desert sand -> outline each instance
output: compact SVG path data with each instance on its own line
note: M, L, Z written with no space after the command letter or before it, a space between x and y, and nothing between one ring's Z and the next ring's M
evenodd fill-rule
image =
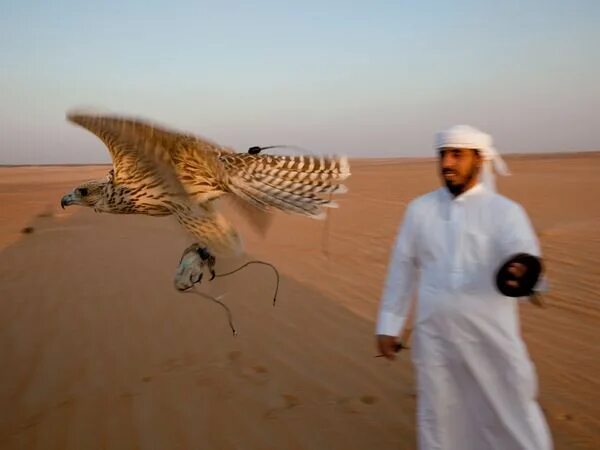
M0 449L278 449L414 449L416 445L414 380L408 351L392 363L374 357L374 321L391 245L407 201L438 186L434 160L399 160L353 161L348 193L326 223L278 213L264 238L239 221L248 252L243 260L219 260L218 273L235 267L246 259L261 258L277 265L282 275L277 307L271 305L275 274L266 266L252 266L237 274L201 284L202 291L221 296L233 312L239 336L232 336L222 308L194 294L177 293L171 284L178 259L189 240L172 218L103 215L79 208L59 209L60 197L79 181L103 176L109 167L0 167ZM600 153L507 157L513 176L498 181L500 191L526 206L543 245L551 287L545 310L526 303L521 306L522 330L539 375L540 401L549 422L557 450L600 448L600 304L598 290L600 283Z

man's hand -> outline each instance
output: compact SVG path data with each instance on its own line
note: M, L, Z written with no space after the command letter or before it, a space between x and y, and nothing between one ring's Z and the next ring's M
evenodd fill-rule
M395 353L404 347L397 341L395 336L381 335L377 335L377 346L378 350L382 356L389 360L395 360Z
M521 263L513 262L508 266L507 270L515 279L506 281L506 286L513 288L518 288L520 284L520 279L526 274L527 270L527 266Z
M534 293L534 289L543 271L543 266L540 258L530 254L520 253L511 256L498 270L496 274L496 287L503 295L514 298L530 296Z

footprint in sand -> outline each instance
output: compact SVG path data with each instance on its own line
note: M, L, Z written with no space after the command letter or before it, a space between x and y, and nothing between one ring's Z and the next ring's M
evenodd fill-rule
M188 367L190 364L179 358L171 358L161 363L159 367L162 371L167 372L171 372L181 368Z
M185 352L183 356L184 357L170 358L162 362L159 366L160 369L165 372L170 372L178 369L187 368L191 367L197 364L198 360L197 354L189 352Z
M63 408L72 406L76 402L72 399L65 399L67 400L63 400L57 403L56 403L55 407L58 408Z
M44 413L38 413L27 418L23 425L22 424L22 429L30 429L35 427L40 424L42 420L44 417Z
M272 419L277 417L281 413L295 408L301 405L300 399L294 395L290 394L281 394L280 398L276 401L282 406L277 406L266 411L263 416L266 419Z
M268 373L268 370L264 367L259 365L257 366L253 366L252 369L257 373L261 374Z
M228 354L228 358L231 364L231 366L237 375L252 382L253 384L262 385L269 381L268 369L260 364L246 365L243 360L243 354L239 351L233 351Z
M574 420L574 418L572 414L566 413L560 413L555 416L556 419L562 421L570 421Z
M191 367L196 364L197 360L196 355L189 353L185 354L183 358L170 358L164 361L158 365L158 369L162 372L168 373ZM143 383L147 383L153 380L153 376L148 375L142 377L141 380Z
M240 351L232 351L228 353L228 357L231 362L237 361L241 358L242 354L242 352Z
M290 409L297 406L301 404L300 400L295 396L290 394L283 394L282 397L284 399L285 403L285 407L286 409Z
M375 404L378 400L378 398L374 396L369 395L365 395L361 397L360 400L363 404L370 405L371 405Z
M353 414L357 414L362 412L365 407L371 406L377 403L379 399L375 396L369 395L364 395L360 397L341 397L335 401L336 405L342 409L346 413Z
M122 399L131 399L137 396L139 396L139 393L134 393L126 391L124 392L122 392L119 397Z

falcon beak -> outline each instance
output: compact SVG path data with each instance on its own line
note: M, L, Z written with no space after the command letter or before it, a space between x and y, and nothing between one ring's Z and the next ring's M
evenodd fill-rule
M61 202L60 202L62 209L65 209L66 206L70 206L72 204L76 202L76 200L74 197L73 193L69 193L61 198Z

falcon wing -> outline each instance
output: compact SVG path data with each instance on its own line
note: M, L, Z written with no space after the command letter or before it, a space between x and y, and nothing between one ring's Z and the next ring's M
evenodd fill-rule
M100 139L106 146L109 151L113 165L112 181L116 184L126 184L124 185L136 184L143 180L142 175L151 178L152 169L151 160L141 157L132 147L127 145L119 139L118 133L115 133L114 129L108 126L97 117L80 114L70 114L66 116L68 120L90 131Z
M225 193L231 192L226 183L227 170L219 157L233 152L204 138L169 130L162 126L135 119L112 116L105 116L74 112L68 115L69 120L91 131L102 139L109 148L117 166L121 169L117 182L129 182L126 160L120 150L119 143L126 141L140 153L139 158L143 157L165 167L169 171L174 168L177 180L195 203L200 203L220 197ZM227 196L234 207L256 232L264 236L271 221L270 214L234 194Z
M170 132L147 124L126 119L78 114L69 114L69 120L87 129L99 137L108 147L115 164L114 183L124 183L158 191L155 197L160 198L161 202L166 205L185 229L192 234L201 245L206 246L217 255L240 251L241 246L240 238L232 226L212 205L193 202L180 178L175 165L186 152L204 145L206 141L200 141L194 137ZM212 146L204 150L208 152L216 151L212 144L205 144Z
M331 201L331 194L345 193L347 189L341 182L351 175L347 158L303 156L290 156L239 154L232 153L220 156L226 173L225 178L227 189L257 207L265 209L275 209L320 218L325 217L320 207L337 207L336 203Z
M171 171L176 181L195 202L201 203L218 197L225 193L225 186L220 182L223 170L218 157L232 152L206 139L187 134L169 130L165 127L141 120L123 117L97 115L73 112L67 115L69 120L87 129L98 136L109 148L114 161L116 182L126 182L129 178L129 165L122 162L124 158L122 148L125 143L146 159Z

